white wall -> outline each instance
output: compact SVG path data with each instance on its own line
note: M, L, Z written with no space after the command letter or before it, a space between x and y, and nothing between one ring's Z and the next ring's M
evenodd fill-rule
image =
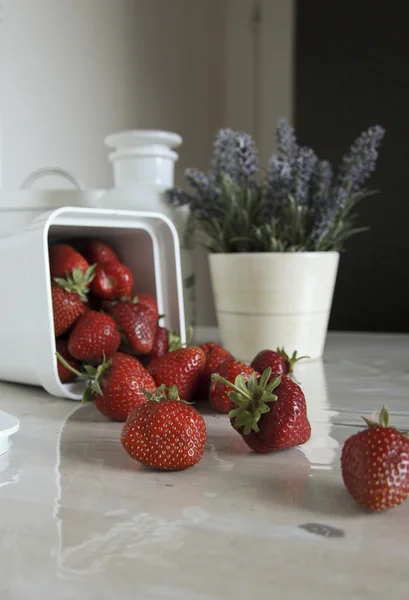
M30 170L52 163L71 169L91 187L111 185L111 174L102 140L107 133L125 128L157 127L176 130L184 136L183 156L188 156L193 163L206 166L212 132L223 122L223 65L220 57L223 53L223 0L2 0L3 9L0 30L0 97L3 126L3 187L16 187ZM215 38L211 41L206 30L212 30Z
M227 125L233 128L249 132L255 139L259 148L261 164L265 164L275 148L274 133L276 122L279 117L286 117L291 123L293 116L293 42L295 5L294 0L226 0L226 74L225 119Z
M293 0L0 0L3 7L0 29L0 105L2 120L2 147L3 187L16 188L30 171L48 165L61 166L72 171L89 187L109 187L112 181L103 138L110 132L128 128L162 128L177 131L184 139L176 172L176 183L183 184L182 174L186 165L208 169L215 131L225 125L244 129L255 135L264 158L272 149L274 122L279 115L291 116L291 26ZM206 254L200 249L197 253L197 317L199 325L215 325ZM255 51L252 11L259 2L262 9L262 33ZM36 185L45 187L57 183L50 179Z

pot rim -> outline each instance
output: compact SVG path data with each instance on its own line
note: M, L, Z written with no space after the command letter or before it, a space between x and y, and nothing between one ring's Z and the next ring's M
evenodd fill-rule
M250 252L226 253L210 252L209 256L212 257L220 256L225 257L234 257L253 256L257 257L268 256L272 257L275 256L292 256L301 257L299 256L308 257L322 257L323 255L340 256L340 251L330 250L332 251L318 251L296 252Z

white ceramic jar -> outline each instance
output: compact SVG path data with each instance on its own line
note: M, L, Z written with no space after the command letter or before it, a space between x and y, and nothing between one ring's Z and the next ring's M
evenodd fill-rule
M290 354L297 350L299 356L304 355L314 359L322 356L325 342L337 271L339 256L337 252L303 252L297 253L239 253L210 255L210 267L217 317L223 344L238 359L250 362L260 350L283 347Z
M179 208L174 208L166 201L165 194L166 190L174 186L174 167L179 155L173 149L181 145L182 139L180 135L171 132L152 130L130 130L111 134L104 140L107 146L114 149L108 157L113 166L114 182L114 187L99 198L98 205L102 208L133 210L144 210L164 214L172 220L178 232L181 246L181 256L183 279L185 314L185 320L187 324L195 325L194 289L195 291L194 278L193 253L185 242L185 234L189 212L185 207Z

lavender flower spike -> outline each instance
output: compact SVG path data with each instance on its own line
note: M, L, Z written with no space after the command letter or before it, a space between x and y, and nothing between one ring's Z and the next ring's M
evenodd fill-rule
M328 161L322 160L317 162L312 176L311 187L311 205L317 210L319 210L327 204L329 200L329 195L333 177L333 170L331 165Z
M223 128L218 131L216 136L216 140L214 144L214 148L212 166L217 179L220 179L223 173L227 173L230 177L234 159L235 132L231 129L227 128Z
M237 132L235 142L235 151L237 166L237 173L236 175L237 183L244 185L248 185L252 183L254 175L258 170L258 153L256 145L254 141L250 135L246 133Z
M294 130L288 123L286 119L280 118L277 123L276 130L276 151L279 158L289 162L290 164L294 161L297 149L296 136L295 138Z
M291 191L291 179L292 173L290 164L284 160L273 154L268 164L266 179L265 183L267 196L270 201L271 207L273 211L279 211L286 207L288 203L288 198Z
M181 206L190 205L192 199L187 192L180 188L172 188L165 191L167 192L165 194L167 200L171 205L176 206Z
M215 191L209 178L206 174L201 171L197 169L191 168L187 168L184 173L185 179L200 197L209 199L215 196Z
M345 188L338 188L328 199L326 203L321 205L315 216L313 224L313 239L318 240L324 235L325 235L334 223L336 219L345 207L348 200L349 194Z
M236 132L230 129L221 129L218 133L215 145L214 154L213 167L216 175L216 179L220 179L222 174L226 174L236 183L242 186L248 186L252 187L254 184L254 175L258 170L258 155L256 145L251 136L246 133Z
M378 156L378 152L385 130L378 125L376 125L363 132L355 141L351 147L349 153L344 156L339 170L338 187L344 187L350 193L355 192L361 188L374 170Z
M310 186L311 178L317 162L317 157L312 149L303 147L298 150L293 167L294 173L293 186L291 192L294 198L300 206L308 205L310 193Z

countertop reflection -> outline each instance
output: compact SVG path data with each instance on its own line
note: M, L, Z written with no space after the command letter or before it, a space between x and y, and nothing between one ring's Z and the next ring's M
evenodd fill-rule
M339 457L344 440L361 426L360 416L388 404L394 424L409 429L409 336L330 334L324 360L297 365L296 376L305 392L312 429L312 439L302 447L264 456L254 455L230 426L227 416L213 414L208 407L201 407L209 432L204 458L196 467L181 473L158 473L141 467L124 453L119 442L121 424L108 422L91 406L50 397L40 389L0 383L0 407L21 419L21 429L14 437L11 451L0 457L0 597L5 600L45 599L109 599L116 597L139 599L222 600L274 596L274 590L285 598L344 599L407 597L409 503L382 515L368 515L357 507L344 490L340 476Z

